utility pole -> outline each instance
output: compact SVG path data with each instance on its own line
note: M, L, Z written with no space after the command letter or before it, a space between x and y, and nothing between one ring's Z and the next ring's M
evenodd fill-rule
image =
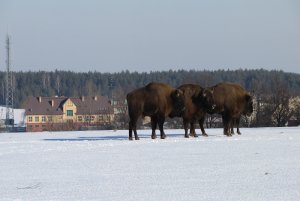
M6 119L5 124L8 131L11 127L14 127L14 120L13 101L13 75L10 68L11 63L10 58L10 38L7 34L6 43L7 58L6 63Z

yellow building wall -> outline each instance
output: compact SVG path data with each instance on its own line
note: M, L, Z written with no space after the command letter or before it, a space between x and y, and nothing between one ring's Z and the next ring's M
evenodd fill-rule
M73 122L84 123L82 122L101 123L108 123L114 121L114 115L112 114L103 114L99 115L99 114L90 115L75 115L74 113L73 117L68 117L67 114L63 114L65 115L30 115L26 116L26 123L63 123L68 121L69 120L73 120ZM79 122L78 117L81 116L82 120L81 122L80 120ZM32 118L32 121L29 121L30 118ZM87 122L86 119L89 119ZM70 108L69 106L68 109Z
M76 122L77 107L75 105L69 98L64 104L63 107L63 121L73 120L71 121ZM73 112L73 116L68 116L67 113L68 110L72 110Z
M26 118L26 123L62 123L63 121L62 115L27 115ZM33 120L31 121L30 122L30 117ZM52 121L51 119L52 117ZM46 118L43 118L44 117Z

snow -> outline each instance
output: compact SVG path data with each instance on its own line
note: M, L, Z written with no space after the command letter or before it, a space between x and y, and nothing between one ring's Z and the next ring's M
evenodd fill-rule
M138 130L140 141L128 141L128 131L94 131L72 132L14 133L0 133L0 201L17 201L26 200L47 201L73 200L129 201L136 200L155 201L159 200L168 201L227 201L259 201L275 200L289 201L300 200L300 127L293 127L289 128L241 128L243 134L230 137L222 136L222 129L207 129L208 137L191 138L187 139L183 137L183 130L166 130L167 138L163 140L159 139L154 140L150 139L150 130Z

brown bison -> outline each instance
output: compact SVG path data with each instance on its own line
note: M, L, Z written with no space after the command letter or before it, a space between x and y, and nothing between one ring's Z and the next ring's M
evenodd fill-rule
M166 136L163 129L163 126L166 116L173 117L181 115L184 109L184 98L183 93L181 90L173 88L167 84L159 83L151 83L143 87L135 90L127 94L128 111L130 120L129 123L129 140L132 140L132 130L135 136L135 140L139 140L137 133L137 121L139 117L144 116L142 117L149 116L151 117L152 136L151 134L152 139L156 139L156 135L155 131L158 123L158 125L161 135L161 139L164 139Z
M203 88L198 85L194 84L184 84L177 88L183 91L185 99L184 104L185 102L185 109L181 116L183 118L183 122L185 133L185 137L187 138L189 137L188 132L188 126L190 123L190 135L196 137L197 137L194 126L195 122L198 122L203 136L207 136L203 126L206 112L205 111L200 105L195 102L197 97L202 93L203 89Z
M230 130L233 126L234 122L239 120L242 114L247 115L251 115L253 111L253 103L251 95L241 86L237 84L231 83L220 83L212 87L206 88L202 91L201 95L197 97L197 102L204 107L209 114L218 113L222 115L223 124L224 128L224 134L228 136L232 136Z

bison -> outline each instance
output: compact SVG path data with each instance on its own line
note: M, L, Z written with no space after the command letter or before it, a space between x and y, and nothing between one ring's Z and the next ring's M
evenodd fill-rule
M204 109L195 102L196 101L196 97L200 95L203 90L204 89L200 86L195 84L184 84L177 88L183 91L185 99L184 104L185 102L185 109L181 116L183 119L183 124L185 132L185 137L187 138L189 137L188 132L188 126L190 123L190 135L194 137L198 137L195 131L194 123L198 121L203 136L207 136L207 135L204 129L203 124L205 119L205 115L206 113Z
M160 131L161 139L164 139L166 136L163 129L163 125L166 117L174 117L179 115L183 112L184 108L184 99L183 92L168 85L163 83L149 83L149 84L141 88L135 90L127 94L128 113L130 118L129 125L129 140L132 140L132 131L134 132L135 140L139 140L137 133L137 121L139 117L151 116L151 121L152 133L151 138L154 139L157 137L155 131L158 123L158 126Z
M204 107L209 114L217 113L221 114L224 128L224 134L228 136L232 136L230 130L232 128L235 121L236 121L238 125L240 118L242 114L247 115L251 115L253 111L253 103L251 95L241 86L237 84L223 82L225 83L220 83L212 87L205 88L202 92L197 98L197 103Z

